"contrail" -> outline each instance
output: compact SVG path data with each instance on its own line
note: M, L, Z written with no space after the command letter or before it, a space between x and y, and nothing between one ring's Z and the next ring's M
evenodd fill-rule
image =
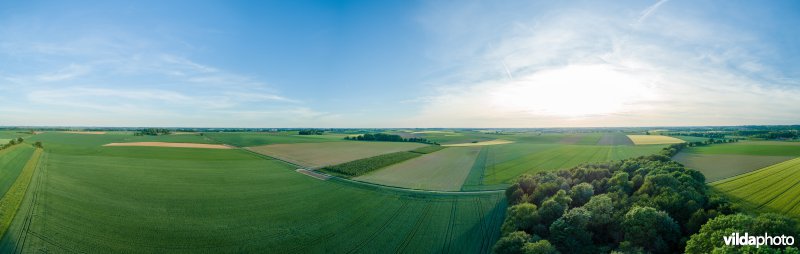
M509 79L513 80L513 77L508 67L505 62L505 60L503 60L501 61L505 70L507 75L508 75Z
M659 0L658 2L644 10L641 14L639 18L636 23L636 24L640 24L641 23L647 18L655 11L664 3L668 1L669 0Z

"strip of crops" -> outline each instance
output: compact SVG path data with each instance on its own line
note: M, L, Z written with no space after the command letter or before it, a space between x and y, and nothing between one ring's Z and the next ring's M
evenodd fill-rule
M22 171L14 183L0 200L0 237L5 233L14 217L22 201L40 158L42 154L42 149L36 149L35 151L25 165Z
M422 153L408 152L396 152L394 153L390 153L353 161L323 168L322 171L340 176L351 177L362 175L375 170L391 165L413 158L423 155Z
M427 154L435 152L447 148L443 146L434 145L430 146L422 147L409 151L410 152L419 153L423 154Z
M791 216L800 217L800 212L798 208L800 201L797 197L800 196L800 158L787 161L749 173L719 181L712 184L716 189L733 197L745 206L760 209L767 212L780 212Z

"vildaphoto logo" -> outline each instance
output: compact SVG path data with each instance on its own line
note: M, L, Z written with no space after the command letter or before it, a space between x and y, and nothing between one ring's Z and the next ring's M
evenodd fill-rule
M764 235L750 235L747 232L742 235L737 232L731 234L731 236L724 236L724 241L726 245L753 246L753 244L757 248L763 245L778 246L788 246L794 244L794 237L782 235L778 236L771 236L767 233L764 233Z

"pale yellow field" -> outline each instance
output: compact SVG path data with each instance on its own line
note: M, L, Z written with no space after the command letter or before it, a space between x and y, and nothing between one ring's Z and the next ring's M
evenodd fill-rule
M102 146L126 146L149 147L168 147L191 148L196 148L219 149L231 149L231 147L225 145L213 144L188 143L182 143L160 142L130 142L126 143L110 143Z
M106 132L100 131L63 131L63 133L80 134L98 135L102 135L107 133Z
M248 147L249 150L293 163L310 168L319 168L383 154L411 150L422 147L426 144L406 142L382 142L360 141L352 141L350 142L299 143L291 144L277 144L252 147Z
M441 145L444 146L453 147L474 146L496 145L497 145L513 143L513 141L499 139L495 139L497 140L484 141L473 143L463 143L453 144Z
M640 145L663 144L668 144L683 143L686 141L668 136L656 135L627 135L632 141L636 145Z

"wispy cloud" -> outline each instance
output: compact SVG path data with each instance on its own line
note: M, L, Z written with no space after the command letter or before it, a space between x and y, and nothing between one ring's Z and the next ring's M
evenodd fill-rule
M659 0L654 4L642 11L639 17L636 21L635 24L637 25L642 23L643 22L651 15L663 4L667 2L669 0Z

